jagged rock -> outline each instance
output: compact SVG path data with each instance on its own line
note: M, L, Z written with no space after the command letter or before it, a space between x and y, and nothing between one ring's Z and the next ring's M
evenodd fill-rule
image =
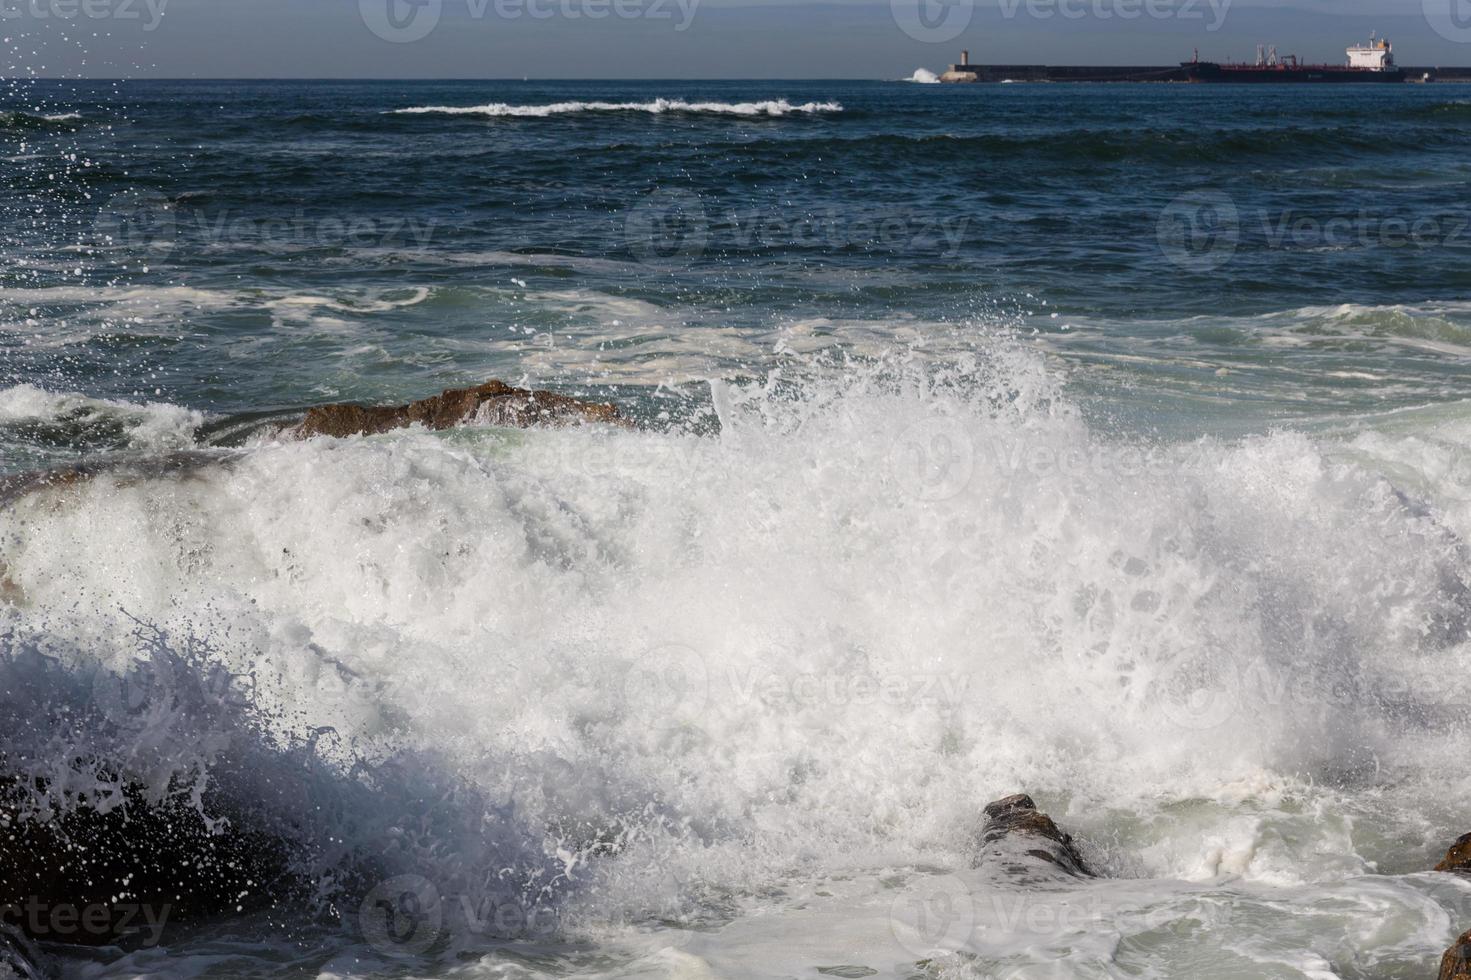
M1438 980L1471 980L1471 931L1467 931L1459 937L1455 944L1445 953L1442 959Z
M1444 872L1458 872L1471 873L1471 834L1466 834L1457 839L1448 851L1444 859L1435 866L1434 870Z
M986 821L981 832L981 852L976 863L1000 862L1009 873L1024 876L1036 870L1037 862L1075 877L1093 877L1070 835L1061 831L1049 816L1038 811L1033 800L1027 794L1016 794L991 803L984 810Z
M302 421L283 430L285 434L297 437L372 435L415 424L438 430L449 428L472 421L508 427L559 426L585 422L627 424L614 405L588 402L550 392L516 388L496 380L472 388L447 390L437 396L399 406L366 406L355 404L335 404L310 409Z

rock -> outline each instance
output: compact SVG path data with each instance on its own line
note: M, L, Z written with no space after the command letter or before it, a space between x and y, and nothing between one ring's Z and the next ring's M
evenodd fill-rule
M614 405L588 402L550 392L515 388L496 379L472 388L447 390L436 396L405 405L376 407L353 404L334 404L310 409L300 423L284 428L282 433L293 437L372 435L416 424L438 431L473 421L507 427L557 426L593 422L627 425Z
M1471 931L1467 931L1447 950L1442 959L1438 980L1471 980Z
M39 980L55 972L38 946L17 927L0 920L0 979Z
M1074 877L1093 877L1070 835L1061 831L1049 816L1038 811L1034 802L1027 794L1016 794L991 803L984 810L986 821L981 832L981 853L976 864L1000 861L1009 873L1024 876L1037 869L1037 862L1043 862L1051 870L1057 870Z
M153 946L159 942L165 929L227 913L270 907L273 890L289 880L287 853L279 842L227 819L212 825L184 798L152 803L132 787L125 789L125 804L105 813L83 805L43 818L21 814L19 804L21 784L12 776L0 780L0 824L6 828L0 847L0 919L18 930L8 945L30 960L23 938L77 945Z
M1444 859L1433 870L1444 872L1456 872L1471 873L1471 834L1466 834L1457 839L1448 851Z

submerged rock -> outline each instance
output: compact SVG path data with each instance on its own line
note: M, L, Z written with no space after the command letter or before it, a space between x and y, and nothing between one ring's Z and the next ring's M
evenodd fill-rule
M1016 794L991 803L984 810L986 821L981 832L981 851L976 864L999 862L1009 873L1024 876L1038 869L1038 861L1050 870L1057 870L1074 877L1094 877L1069 834L1062 831L1049 816L1038 811L1035 802L1027 794Z
M357 404L336 404L311 408L300 422L282 429L283 434L296 437L372 435L416 424L439 430L471 422L510 427L559 426L588 422L628 425L613 404L588 402L551 392L516 388L495 379L473 388L447 390L436 396L404 405L392 406L365 406Z
M1444 859L1435 866L1434 870L1444 872L1456 872L1471 873L1471 834L1466 834L1457 839L1449 849Z
M1438 980L1471 980L1471 931L1467 931L1459 937L1455 944L1445 953L1442 959Z

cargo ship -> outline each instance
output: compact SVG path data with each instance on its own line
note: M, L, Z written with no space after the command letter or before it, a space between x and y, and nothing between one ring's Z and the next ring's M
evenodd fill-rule
M1017 63L971 64L969 50L938 79L944 83L1061 82L1155 82L1332 83L1471 82L1471 67L1400 67L1395 64L1392 43L1371 36L1369 43L1348 47L1346 65L1302 65L1296 56L1278 57L1274 49L1259 48L1256 64L1200 62L1198 50L1194 60L1161 66L1057 66Z
M1371 35L1369 43L1347 48L1347 63L1343 65L1303 65L1295 54L1279 57L1275 45L1268 50L1259 45L1255 64L1200 62L1198 51L1192 61L1180 63L1188 81L1206 83L1398 83L1406 81L1407 72L1394 64L1393 46L1387 39L1377 39Z

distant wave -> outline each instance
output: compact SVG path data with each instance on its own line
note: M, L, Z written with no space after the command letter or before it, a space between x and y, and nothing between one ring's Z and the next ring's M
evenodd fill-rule
M917 68L911 77L904 81L922 84L938 84L940 81L939 76L927 69L923 68Z
M0 130L9 129L23 130L28 129L42 129L54 127L58 124L79 121L83 118L80 113L72 112L47 114L26 112L13 110L0 110Z
M814 102L794 104L784 99L737 103L715 102L691 102L674 99L658 99L650 102L597 102L575 101L536 105L517 105L498 103L476 106L419 106L393 110L389 114L410 115L466 115L493 118L511 117L526 118L541 118L560 115L600 112L642 112L654 114L673 113L728 115L750 117L764 116L779 117L794 113L809 114L843 111L843 106L836 102Z

